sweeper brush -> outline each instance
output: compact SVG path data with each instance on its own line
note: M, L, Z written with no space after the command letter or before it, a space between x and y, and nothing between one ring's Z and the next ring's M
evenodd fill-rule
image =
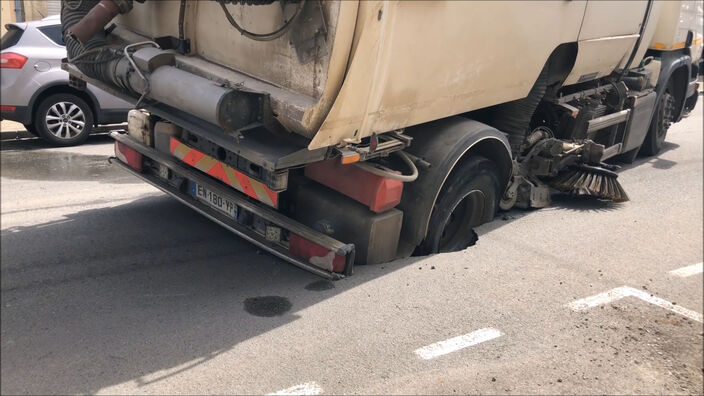
M629 200L625 191L621 186L617 179L618 175L613 171L600 167L585 165L581 165L567 169L549 182L550 186L560 191L576 195L581 195L592 196L617 202L624 202Z

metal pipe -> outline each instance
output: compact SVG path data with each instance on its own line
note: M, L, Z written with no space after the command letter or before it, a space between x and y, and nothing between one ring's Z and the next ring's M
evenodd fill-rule
M185 18L186 0L181 0L179 9L178 30L178 37L180 40L184 40L185 36L184 21Z
M157 44L152 42L144 42L128 45L121 49L109 46L102 32L105 25L117 14L129 12L132 7L132 0L102 0L98 3L81 2L73 8L67 7L62 8L62 22L66 35L67 50L69 62L73 63L87 76L110 84L133 94L141 95L137 105L147 98L155 100L222 128L226 131L231 132L256 122L261 122L261 109L265 104L261 95L221 86L210 80L174 67L174 54L159 49ZM135 48L148 45L158 48Z
M249 123L253 113L251 105L247 99L231 89L221 87L212 81L171 66L162 66L154 70L148 77L150 81L150 88L149 97L228 130L239 127Z
M24 22L24 4L23 0L15 0L15 17L17 22Z

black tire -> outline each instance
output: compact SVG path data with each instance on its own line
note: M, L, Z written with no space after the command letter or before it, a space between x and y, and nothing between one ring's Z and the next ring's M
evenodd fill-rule
M446 181L433 208L426 237L418 248L418 253L424 255L429 254L462 250L476 242L477 237L472 228L492 220L496 213L500 196L500 182L498 169L492 161L480 156L473 156L456 167Z
M25 124L24 126L26 131L36 137L39 137L39 134L34 124L33 123L31 124Z
M653 156L658 154L662 149L666 137L667 131L672 123L672 113L674 106L674 98L672 94L671 82L658 100L648 132L640 150L640 154L647 156Z
M81 144L85 141L93 130L94 116L90 106L82 99L75 95L62 93L49 96L40 102L36 109L34 119L34 124L39 135L41 137L51 144L57 146L73 146Z

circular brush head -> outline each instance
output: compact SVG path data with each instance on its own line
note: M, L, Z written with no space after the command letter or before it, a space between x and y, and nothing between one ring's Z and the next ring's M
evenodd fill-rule
M618 174L610 170L598 166L582 165L574 166L561 173L549 182L550 186L556 189L570 194L592 196L617 202L624 202L629 200L628 196L617 180Z

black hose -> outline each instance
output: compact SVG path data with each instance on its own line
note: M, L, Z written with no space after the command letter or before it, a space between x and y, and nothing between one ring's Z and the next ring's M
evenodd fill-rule
M61 14L62 32L66 47L69 64L73 63L79 70L89 77L99 80L113 82L113 84L126 88L114 78L114 68L122 56L117 50L109 47L104 32L100 32L83 44L68 33L69 29L82 20L90 10L98 4L100 0L80 0L71 4L69 0L63 0Z
M220 5L229 23L242 35L256 41L270 41L280 37L286 33L290 29L294 22L300 15L302 10L305 5L306 0L299 0L297 7L293 15L289 20L285 20L283 25L274 31L267 33L257 33L251 32L241 27L234 18L227 8L225 2L219 1ZM264 4L268 3L268 0L259 1L255 0L239 0L240 2L258 4Z
M643 20L640 28L639 35L636 41L633 49L617 81L620 82L625 76L628 72L638 50L649 19L652 7L653 0L648 0Z
M184 40L185 36L184 25L185 14L186 4L186 0L181 0L180 5L179 11L178 28L179 40Z
M63 2L62 6L65 7L69 8L71 10L75 10L80 7L83 1L84 0L75 0L76 2L76 4L75 5L71 5L71 0L63 0Z
M513 155L517 154L530 129L530 123L536 109L546 93L548 80L548 65L546 64L542 70L536 82L526 98L520 99L497 106L491 115L490 124L501 131L508 134L508 138Z

